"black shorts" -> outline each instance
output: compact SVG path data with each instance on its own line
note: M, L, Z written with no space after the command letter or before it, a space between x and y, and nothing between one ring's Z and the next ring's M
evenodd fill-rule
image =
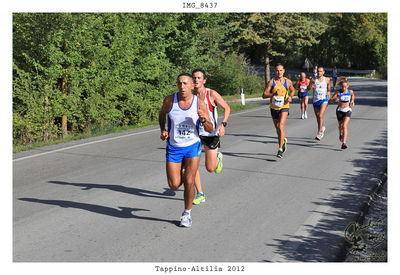
M288 116L289 114L289 108L283 108L279 110L276 110L271 108L270 111L271 109L271 115L273 119L278 119L280 118L280 114L283 112L288 112Z
M337 108L336 113L337 119L338 121L342 121L345 117L351 117L352 111L348 110L350 111L345 112L339 111Z
M218 136L200 136L202 144L207 146L208 148L213 150L217 148L220 148L220 137Z

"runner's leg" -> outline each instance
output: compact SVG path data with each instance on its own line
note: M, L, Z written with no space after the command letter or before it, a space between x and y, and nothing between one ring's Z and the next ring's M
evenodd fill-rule
M204 147L205 151L205 165L208 172L214 172L217 167L218 163L217 152L218 154L218 148L214 149L210 149L209 147L205 145Z
M319 115L320 117L319 124L320 122L319 127L319 131L322 131L322 128L324 124L323 125L324 121L324 114L326 110L327 106L327 104L321 104Z
M181 184L182 183L182 179L181 174L182 163L178 163L166 161L166 171L168 183L169 187L173 190L177 190Z
M285 137L285 131L284 129L287 118L289 113L287 112L282 112L280 113L279 122L279 126L278 124L280 134L279 139L279 148L283 148L284 141Z
M184 188L184 193L185 209L190 210L192 207L192 201L193 203L195 189L194 188L195 178L199 167L200 157L191 157L189 158L184 158L185 173L184 174L184 181L183 179L185 190Z
M348 116L344 117L342 124L343 126L342 125L343 129L343 143L346 143L348 132L347 127L350 120L350 117L346 117Z

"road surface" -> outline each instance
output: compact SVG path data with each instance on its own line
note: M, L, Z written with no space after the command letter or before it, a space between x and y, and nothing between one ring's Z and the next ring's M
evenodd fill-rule
M306 120L300 120L300 108L296 100L292 105L286 127L288 147L283 159L277 159L277 138L267 106L231 114L226 136L222 140L222 151L224 155L224 168L218 175L205 172L203 155L200 167L206 202L192 208L193 227L189 228L178 227L183 207L183 190L172 191L168 189L165 172L165 143L160 140L158 127L150 127L47 147L14 154L13 167L13 261L18 262L292 262L336 261L344 244L343 233L346 226L357 214L360 206L377 183L377 179L387 166L387 81L352 78L349 82L357 97L349 127L348 150L340 150L335 112L336 105L329 105L325 116L326 134L321 142L314 141L317 126L311 103Z

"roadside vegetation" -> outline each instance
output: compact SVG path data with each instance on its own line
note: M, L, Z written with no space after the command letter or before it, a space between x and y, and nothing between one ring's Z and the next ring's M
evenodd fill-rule
M306 58L319 65L342 68L375 69L380 76L385 77L387 64L387 14L383 13L283 13L75 13L13 13L13 92L13 151L17 152L45 145L135 128L154 124L164 97L176 91L176 78L179 73L190 72L196 68L203 68L207 74L207 86L216 90L228 100L231 96L240 98L240 88L244 87L246 97L260 96L269 77L270 66L279 63L301 69ZM254 66L264 66L266 74L259 76Z

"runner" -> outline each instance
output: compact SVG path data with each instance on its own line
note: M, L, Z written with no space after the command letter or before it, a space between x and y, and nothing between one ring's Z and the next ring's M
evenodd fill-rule
M284 69L283 65L279 64L275 66L275 77L269 81L265 90L262 96L264 98L270 98L270 106L272 119L277 132L278 137L279 149L277 155L278 158L282 158L284 153L287 148L287 139L285 136L284 128L287 118L289 114L289 105L295 92L294 88L291 81L284 76L285 69ZM290 96L288 94L290 89Z
M326 110L330 96L330 80L328 77L324 77L325 72L323 67L319 67L317 73L318 71L318 79L313 78L310 83L307 90L314 89L313 94L313 103L314 111L316 116L318 127L318 131L317 135L315 139L320 140L324 137L325 127L323 124L324 120L323 119L324 114Z
M314 78L317 78L318 74L318 66L315 66L314 70L313 71Z
M348 79L344 77L340 77L338 85L342 88L334 93L330 101L333 102L338 102L338 106L336 110L336 114L339 126L339 139L342 143L341 149L345 149L348 147L346 142L347 140L348 132L347 128L352 112L351 106L352 108L355 104L354 103L355 98L353 90L350 90L349 87Z
M166 153L166 172L169 187L174 190L178 189L181 184L184 183L184 202L185 208L181 218L180 226L189 227L192 225L191 213L192 203L194 196L194 183L196 174L198 170L201 152L201 144L198 129L200 123L202 123L206 131L213 132L213 125L209 117L205 103L192 93L194 86L192 76L186 73L178 75L177 84L179 92L165 97L159 116L159 122L161 133L160 137L162 141L167 140ZM168 115L168 130L165 129L166 119ZM184 173L181 172L184 168Z
M200 126L199 130L200 136L205 152L205 162L206 170L211 173L211 172L220 173L223 167L222 161L223 157L222 153L217 151L220 146L220 137L224 136L228 118L230 114L230 108L220 94L214 90L205 87L206 77L204 70L200 69L195 69L192 73L194 81L196 95L206 103L207 108L210 119L214 126L214 130L211 134L204 130L204 127ZM202 188L199 170L196 172L195 187L197 191L196 197L192 202L196 205L205 201L205 196ZM224 115L221 124L218 126L218 117L217 106L221 107L224 111Z
M296 83L295 88L297 91L298 89L298 95L300 103L301 111L301 119L307 119L307 111L308 105L309 93L307 89L309 84L309 80L306 78L306 74L303 72L302 71L300 80Z
M337 73L338 75L338 72L336 67L335 65L332 72L333 88L334 89L335 89L337 80L338 78Z

